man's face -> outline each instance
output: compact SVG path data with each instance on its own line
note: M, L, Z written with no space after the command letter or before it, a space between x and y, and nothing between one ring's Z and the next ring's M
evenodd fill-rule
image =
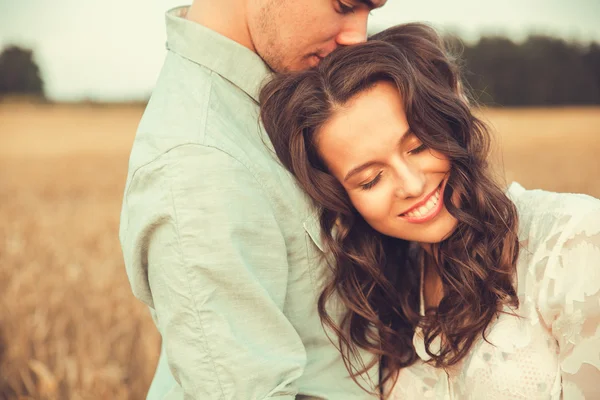
M315 66L338 46L357 44L366 41L367 22L370 10L383 6L386 0L249 0L248 5L248 28L255 50L274 71L280 72L304 70Z

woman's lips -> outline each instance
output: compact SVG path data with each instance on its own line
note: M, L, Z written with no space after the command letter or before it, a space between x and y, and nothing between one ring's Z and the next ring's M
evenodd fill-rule
M443 207L443 191L445 187L445 179L433 193L428 196L422 203L421 205L412 207L409 211L399 215L399 217L413 223L421 223L429 221L437 216Z

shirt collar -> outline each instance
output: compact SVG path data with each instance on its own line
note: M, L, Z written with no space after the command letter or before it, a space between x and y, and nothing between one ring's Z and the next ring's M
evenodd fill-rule
M169 10L166 14L167 40L167 49L195 63L202 65L220 75L240 88L257 102L261 88L270 74L270 70L261 58L256 53L236 42L208 28L184 18L189 7L185 6Z

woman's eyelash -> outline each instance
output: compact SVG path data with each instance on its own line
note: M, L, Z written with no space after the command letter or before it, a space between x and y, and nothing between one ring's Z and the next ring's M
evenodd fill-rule
M365 184L360 185L362 190L368 190L372 188L380 179L382 174L382 172L379 172L377 176L372 180L369 182Z
M420 153L428 148L427 147L425 144L421 144L421 145L410 151L408 152L411 154L416 154Z

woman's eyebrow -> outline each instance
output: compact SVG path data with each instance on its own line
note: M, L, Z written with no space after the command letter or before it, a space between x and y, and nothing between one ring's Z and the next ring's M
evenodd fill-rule
M348 180L353 176L374 165L379 163L375 161L369 161L351 169L346 175L344 179L344 183Z

